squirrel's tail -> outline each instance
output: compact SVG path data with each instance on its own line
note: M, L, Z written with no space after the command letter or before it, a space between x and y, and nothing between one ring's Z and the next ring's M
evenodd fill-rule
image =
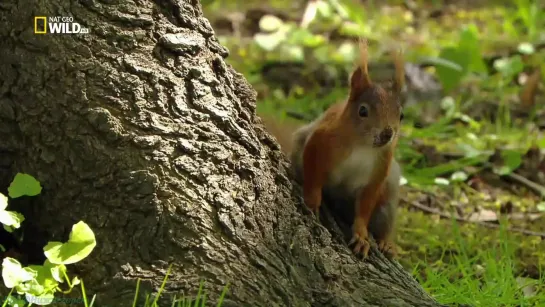
M268 132L275 137L281 147L281 150L288 156L290 156L293 150L293 135L299 128L305 124L305 123L287 118L283 120L280 120L270 115L262 114L258 114Z

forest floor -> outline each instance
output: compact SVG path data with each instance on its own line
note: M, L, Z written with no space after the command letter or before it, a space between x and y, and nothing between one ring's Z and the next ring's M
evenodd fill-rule
M331 104L347 97L348 72L353 68L356 37L363 36L369 40L371 77L375 80L386 80L393 75L393 66L387 52L400 47L405 51L407 87L404 100L405 115L397 157L402 162L404 173L403 194L396 237L400 250L399 262L415 276L430 293L443 303L470 303L476 306L542 306L545 302L544 272L541 268L545 263L545 109L543 90L545 78L545 10L532 1L519 0L503 6L501 1L458 1L254 1L203 1L203 8L221 42L230 52L227 62L244 75L258 93L258 112L286 151L290 149L287 141L294 128L317 115Z

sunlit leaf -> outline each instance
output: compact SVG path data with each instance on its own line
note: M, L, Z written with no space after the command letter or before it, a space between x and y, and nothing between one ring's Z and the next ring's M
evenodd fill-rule
M4 257L2 264L2 275L4 283L7 288L12 288L20 284L33 279L37 274L34 270L27 268L23 268L20 262L15 259L8 257Z
M69 240L65 243L57 242L49 242L44 248L44 253L49 261L54 264L69 264L77 262L88 256L92 251L96 245L95 235L86 223L80 221L72 227Z
M465 172L461 171L456 171L458 172L454 172L451 176L451 181L455 181L460 182L466 181L468 179L468 175Z
M445 178L438 177L434 179L435 184L440 185L448 185L450 184L449 180Z
M35 178L30 175L21 173L17 173L15 177L10 185L8 189L8 193L9 197L13 198L17 198L21 196L33 196L37 195L41 193L42 188L39 182Z
M329 18L331 17L333 13L333 9L329 3L325 1L321 0L317 0L317 10L319 14L325 18Z
M265 15L260 19L259 24L259 26L261 30L261 31L268 32L273 32L277 30L283 25L283 21L279 18L277 16L271 15Z
M0 210L5 210L7 208L8 202L8 198L4 195L1 193L0 194Z
M19 228L21 224L24 220L24 216L21 214L17 212L12 211L0 210L0 223L13 228Z
M533 45L529 43L525 42L518 44L518 51L524 54L533 54L535 51L535 49Z
M267 51L271 51L275 49L286 37L284 33L280 31L276 31L278 32L270 33L271 34L258 33L254 35L254 39L257 44L262 48Z

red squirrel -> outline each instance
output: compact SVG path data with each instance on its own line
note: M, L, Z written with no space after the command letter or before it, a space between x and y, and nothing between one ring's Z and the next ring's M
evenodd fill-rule
M322 200L322 191L334 197L349 199L354 202L354 209L352 229L352 238L348 244L356 255L367 257L370 248L369 231L378 244L379 250L388 257L396 256L395 246L392 238L401 172L400 167L394 156L401 121L403 117L400 97L404 79L404 70L400 52L395 54L395 71L392 88L387 90L371 81L368 71L368 58L367 43L362 40L359 45L360 63L350 76L350 91L346 101L332 105L318 118L294 132L290 158L297 181L302 182L305 204L318 216L319 210Z

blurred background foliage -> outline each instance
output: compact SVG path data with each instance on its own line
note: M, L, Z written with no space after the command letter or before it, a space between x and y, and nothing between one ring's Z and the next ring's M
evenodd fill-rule
M403 164L403 199L400 210L397 240L400 246L400 261L434 295L444 303L464 302L481 306L545 306L543 266L545 262L545 197L545 96L545 2L526 0L424 1L304 0L202 0L203 9L221 43L231 51L227 62L244 75L258 93L258 112L285 150L289 150L288 140L295 127L314 118L332 104L346 98L349 72L354 68L358 36L369 40L371 78L379 82L388 81L393 75L392 51L400 48L404 51L406 78L403 101L405 115L397 157Z

